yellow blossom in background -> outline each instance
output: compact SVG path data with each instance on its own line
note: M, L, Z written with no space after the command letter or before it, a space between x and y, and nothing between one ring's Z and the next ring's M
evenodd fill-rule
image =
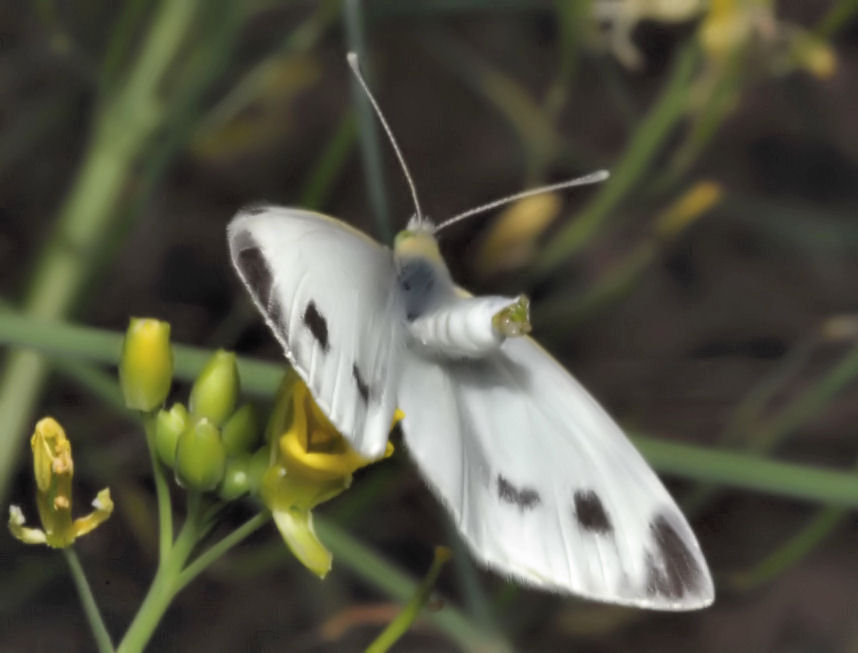
M658 237L664 239L674 238L692 223L702 216L718 204L723 196L723 189L720 184L710 181L701 181L694 184L687 190L672 204L657 217L655 224L655 232Z
M297 558L316 575L324 577L330 569L332 556L316 536L313 526L312 508L332 498L350 486L353 472L375 461L361 457L339 433L316 404L303 381L291 372L281 385L268 431L271 438L272 462L264 474L261 490L262 499L270 510L284 540ZM396 411L391 428L404 416L400 411ZM382 458L390 456L394 449L389 442Z
M801 68L820 78L830 78L836 70L836 55L830 45L801 27L778 19L775 12L775 3L771 0L711 0L710 7L700 27L699 38L710 66L717 69L723 67L734 54L746 48L751 48L758 51L765 66L771 74L779 75L786 74L797 68Z
M72 494L73 462L70 442L60 424L50 416L38 422L31 440L35 478L37 487L37 503L42 529L24 527L25 519L19 506L10 506L9 529L15 537L28 544L44 544L57 548L69 547L76 538L88 533L109 518L113 510L113 503L108 488L101 490L93 502L95 510L86 516L72 520Z
M475 262L476 272L484 277L524 266L529 263L538 251L537 244L539 238L559 215L562 203L559 193L545 193L516 201L508 207L496 218L476 253Z

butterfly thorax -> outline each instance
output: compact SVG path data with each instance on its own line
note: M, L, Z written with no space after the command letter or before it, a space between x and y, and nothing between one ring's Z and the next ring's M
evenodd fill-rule
M527 297L474 297L454 285L430 226L408 224L410 228L398 233L394 246L394 259L397 275L397 284L412 342L425 351L448 358L481 358L498 349L507 337L522 335L530 331Z
M421 226L413 229L407 229L397 234L394 243L394 261L397 277L397 285L405 307L407 320L411 322L436 310L441 306L453 300L455 295L455 289L448 269L441 255L437 240L428 228Z

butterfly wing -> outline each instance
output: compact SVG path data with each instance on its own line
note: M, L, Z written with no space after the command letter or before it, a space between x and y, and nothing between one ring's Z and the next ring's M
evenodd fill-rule
M398 372L396 351L401 340L401 321L392 319L398 295L392 290L395 279L391 252L344 223L320 214L298 209L264 206L243 210L232 221L227 231L232 263L295 369L307 384L320 407L360 454L373 459L384 453L394 409Z
M663 485L611 418L565 369L528 337L507 339L497 353L480 360L455 361L428 357L409 348L398 393L406 443L424 476L452 514L459 529L475 556L488 566L530 585L608 602L665 610L688 610L710 605L715 593L704 558L688 524Z

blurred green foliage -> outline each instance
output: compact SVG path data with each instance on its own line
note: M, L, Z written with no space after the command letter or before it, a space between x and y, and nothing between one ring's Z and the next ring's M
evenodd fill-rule
M9 57L0 67L6 129L0 142L0 278L0 346L0 496L21 497L24 443L38 414L53 411L95 436L79 445L80 475L99 487L109 480L126 529L81 554L124 578L105 619L124 624L144 581L129 569L152 556L152 498L127 437L128 417L109 367L119 360L120 331L130 313L156 313L173 324L178 339L202 346L176 348L175 375L192 380L218 345L276 353L228 272L222 228L238 206L264 197L339 214L387 241L409 211L400 179L365 100L348 96L344 52L357 50L426 198L448 213L524 187L607 166L613 178L598 189L553 197L550 204L515 205L514 235L503 218L471 222L447 235L453 268L462 281L532 293L535 332L597 387L632 430L654 434L638 441L655 466L686 482L679 489L721 582L716 614L658 620L528 593L476 572L466 555L456 555L456 577L442 587L454 600L410 636L412 648L565 649L571 636L587 651L649 644L661 650L700 650L707 627L725 623L769 649L792 637L802 646L844 650L858 639L853 620L790 622L790 607L806 616L815 600L837 615L855 595L855 565L826 598L799 591L814 568L811 556L823 543L836 570L853 538L856 491L853 393L858 372L858 328L854 319L856 139L849 128L857 106L848 80L855 65L858 1L779 3L770 0L417 1L375 0L64 3L42 0L0 8L0 40ZM211 571L221 609L165 624L157 647L248 641L258 651L295 641L339 651L366 644L383 623L361 608L366 586L401 602L417 587L400 566L422 575L439 532L409 518L416 500L425 515L433 508L411 470L396 461L364 475L331 508L318 533L357 582L344 575L311 585L279 547L251 546ZM1 612L20 616L49 593L61 568L2 543L11 571L0 596ZM34 616L18 619L6 645L19 650L90 641L76 618L48 623ZM280 365L239 357L244 392L270 398L280 376ZM781 607L782 621L748 624L728 611L741 600ZM201 641L213 613L241 638L228 640L216 627ZM195 611L202 595L189 589L182 603ZM519 241L514 260L495 244ZM262 597L266 605L255 612L238 603ZM783 502L760 499L756 490L793 498ZM773 582L789 600L760 593ZM452 184L453 199L428 184Z

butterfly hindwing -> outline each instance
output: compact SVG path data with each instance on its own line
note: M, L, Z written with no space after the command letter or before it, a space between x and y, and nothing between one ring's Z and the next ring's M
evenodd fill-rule
M392 288L395 281L391 252L345 224L322 215L298 209L262 206L242 210L229 225L229 244L233 264L292 364L308 385L321 408L360 453L372 459L383 454L394 410L401 323L390 318L398 309L392 306L398 297Z
M507 340L496 353L481 360L444 360L409 350L400 385L399 405L405 413L403 429L407 446L427 480L445 504L475 556L485 564L531 585L614 603L669 610L702 608L713 600L713 585L703 556L689 526L660 481L604 410L561 366L528 337Z

